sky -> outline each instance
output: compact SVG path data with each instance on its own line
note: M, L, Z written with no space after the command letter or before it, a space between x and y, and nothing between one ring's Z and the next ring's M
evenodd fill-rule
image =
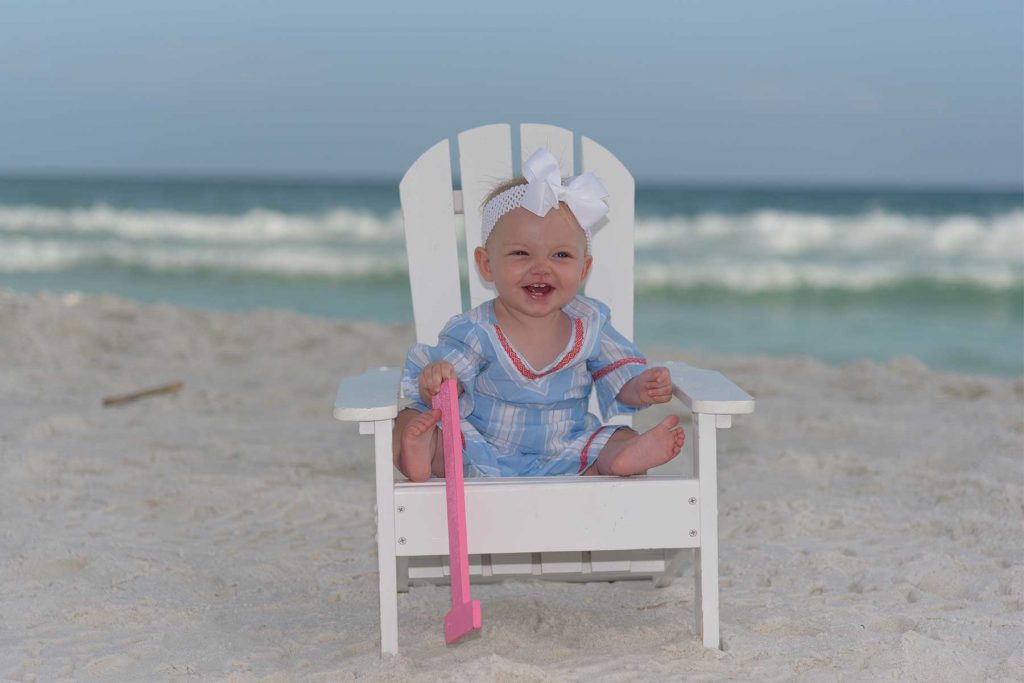
M175 2L0 0L0 172L178 173L398 178L425 148L462 130L494 122L544 122L573 129L612 150L642 181L1021 187L1024 182L1024 4L1017 0L698 2L344 2L340 0L293 0L286 2L179 0Z

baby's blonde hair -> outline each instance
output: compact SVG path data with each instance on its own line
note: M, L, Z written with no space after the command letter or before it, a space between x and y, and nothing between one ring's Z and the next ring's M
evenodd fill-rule
M529 182L522 176L517 176L517 177L503 181L496 185L487 195L481 203L480 208L482 212L485 205L498 195L507 190L517 186L526 184Z

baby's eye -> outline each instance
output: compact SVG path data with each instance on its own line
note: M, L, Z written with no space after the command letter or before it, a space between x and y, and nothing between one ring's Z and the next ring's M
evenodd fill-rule
M524 250L514 250L511 254L511 255L518 256L523 256L528 255L526 251Z
M562 259L567 258L572 258L572 254L566 251L558 251L560 252L556 252L555 256L558 258Z

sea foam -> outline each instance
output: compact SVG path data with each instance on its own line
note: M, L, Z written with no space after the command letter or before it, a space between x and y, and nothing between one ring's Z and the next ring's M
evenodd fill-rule
M765 209L741 213L705 212L667 217L639 216L636 227L637 277L639 289L684 289L709 286L744 292L813 288L862 290L914 281L1005 290L1021 288L1024 283L1024 209L986 215L958 214L928 216L873 210L853 215L834 215ZM293 213L257 208L239 214L115 208L105 204L64 209L31 205L0 205L0 272L20 273L115 267L145 271L185 273L195 271L277 277L310 277L347 280L371 277L404 278L407 266L399 211L378 213L341 207L320 213Z
M284 240L313 242L344 238L367 242L385 242L400 239L402 232L401 216L398 210L382 216L369 212L341 208L320 214L289 213L267 209L253 209L241 214L200 213L170 210L142 210L114 208L103 203L89 207L64 209L30 205L0 206L0 233L40 236L49 235L100 237L132 241L163 240L209 242L262 243Z

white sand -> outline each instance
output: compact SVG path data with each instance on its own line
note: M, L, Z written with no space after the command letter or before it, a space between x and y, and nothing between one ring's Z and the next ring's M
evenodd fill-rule
M441 620L449 598L445 587L420 587L399 598L401 655L382 660L379 655L370 440L329 416L337 379L371 364L397 364L411 338L410 329L328 321L284 313L216 314L102 298L0 295L0 680L566 680L860 680L963 681L1024 679L1024 382L933 372L911 359L830 368L812 360L681 356L689 362L719 366L758 399L758 410L721 435L721 588L723 651L704 651L694 638L692 570L664 590L645 582L579 585L515 582L474 588L485 610L483 635L451 648L443 646ZM176 380L185 381L183 392L105 410L101 397ZM653 422L663 411L643 415L640 426ZM687 468L688 454L671 467Z

